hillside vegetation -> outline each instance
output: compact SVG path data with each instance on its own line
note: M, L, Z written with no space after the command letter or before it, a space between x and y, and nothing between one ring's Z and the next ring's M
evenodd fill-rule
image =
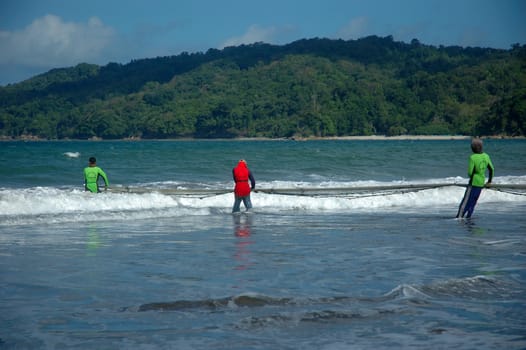
M307 39L280 46L260 43L198 53L185 53L175 56L135 60L127 64L110 63L104 66L83 63L71 68L55 69L20 83L0 87L0 138L35 137L49 139L181 138L286 137L376 135L491 135L524 136L526 131L526 46L515 45L508 50L483 48L439 47L424 45L415 39L410 43L395 42L392 37L371 37L355 40Z

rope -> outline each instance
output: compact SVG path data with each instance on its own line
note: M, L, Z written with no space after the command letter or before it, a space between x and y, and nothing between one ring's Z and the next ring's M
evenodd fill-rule
M496 188L490 187L486 189L493 190L499 192L515 195L526 196L526 192L520 192L514 191L510 189L508 189Z
M282 188L258 189L254 192L279 195L318 197L323 196L331 196L349 198L356 198L380 196L384 195L393 194L416 192L424 190L458 186L466 188L467 184L447 183L438 183L436 184L417 184L395 185L371 186L340 187L322 188ZM197 197L201 199L234 192L232 189L169 189L134 187L127 187L108 188L108 192L119 193L132 193L136 194L153 193L186 197ZM493 184L488 189L516 195L526 195L526 193L517 191L526 191L526 184Z

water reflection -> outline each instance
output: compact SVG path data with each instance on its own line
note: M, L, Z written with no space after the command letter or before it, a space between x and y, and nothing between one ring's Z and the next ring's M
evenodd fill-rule
M253 220L252 215L242 214L240 215L233 215L234 231L234 235L240 239L236 239L236 247L234 257L237 263L234 270L245 270L253 264L250 258L251 253L250 250L250 245L253 244L251 237L252 224Z
M251 234L251 228L253 220L251 214L235 214L237 215L233 215L234 227L235 230L234 233L237 237L249 237Z
M86 255L89 256L96 256L97 251L101 244L100 240L100 236L98 232L97 227L95 224L90 224L88 228L87 238L86 251Z
M467 229L470 234L475 235L484 235L488 231L484 228L476 225L476 224L473 218L463 218L465 219L460 219L459 222Z

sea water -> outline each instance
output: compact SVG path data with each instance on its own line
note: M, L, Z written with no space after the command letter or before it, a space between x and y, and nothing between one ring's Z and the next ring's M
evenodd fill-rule
M0 142L0 348L151 349L387 349L398 348L521 349L526 347L526 197L523 190L484 189L471 220L454 219L467 182L467 160L470 154L469 140L419 141L331 141L280 141ZM368 191L321 195L252 193L253 213L232 215L232 169L241 158L246 159L260 189L296 188L300 189L381 187L428 184L425 190ZM485 151L491 155L496 171L493 183L526 185L526 140L485 140ZM110 178L110 191L98 194L84 193L82 170L93 155ZM172 189L196 190L197 195L177 195ZM144 191L125 192L130 188Z

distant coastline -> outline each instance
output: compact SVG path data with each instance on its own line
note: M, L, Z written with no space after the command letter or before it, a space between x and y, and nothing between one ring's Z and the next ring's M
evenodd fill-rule
M469 140L473 136L455 135L406 135L390 136L380 135L358 136L340 136L318 137L313 136L309 137L272 138L258 137L219 138L206 139L198 138L178 138L156 139L129 138L119 139L104 139L96 137L88 139L49 139L41 138L31 135L26 135L16 138L0 136L0 142L5 141L37 141L41 142L50 141L91 141L95 142L100 141L126 141L130 142L151 141L236 141L307 141L330 140L383 141L394 141L403 140L407 141L434 140ZM509 136L496 135L492 136L482 136L481 139L526 139L526 136Z
M352 136L330 137L310 137L299 140L365 140L369 141L380 140L382 141L387 140L457 140L470 139L472 136L452 135L402 135L396 136L374 135L368 136Z

